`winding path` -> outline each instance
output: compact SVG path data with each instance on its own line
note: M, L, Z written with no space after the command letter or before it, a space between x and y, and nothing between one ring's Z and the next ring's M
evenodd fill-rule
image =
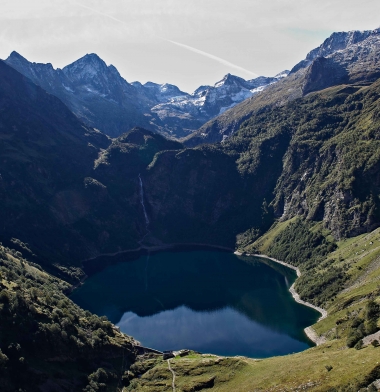
M172 386L173 392L176 392L175 384L175 380L176 376L175 373L171 367L170 363L170 359L167 360L168 366L168 368L171 373L172 373L173 377L172 382Z

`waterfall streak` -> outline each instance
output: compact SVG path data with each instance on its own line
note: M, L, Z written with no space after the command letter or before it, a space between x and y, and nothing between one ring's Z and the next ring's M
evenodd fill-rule
M145 219L146 229L147 231L148 229L149 223L149 219L147 214L144 202L144 196L143 185L140 173L139 175L139 179L140 191L140 200L143 210Z

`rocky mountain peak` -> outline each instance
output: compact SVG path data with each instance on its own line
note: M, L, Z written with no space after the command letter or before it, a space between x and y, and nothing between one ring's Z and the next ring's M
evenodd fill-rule
M51 74L55 71L51 63L31 63L24 57L17 52L13 50L9 57L4 61L8 64L22 73L26 76L33 80L36 72L47 72Z
M28 62L28 60L17 52L13 50L7 59L7 60L18 61L24 62Z
M372 36L380 35L380 28L373 30L358 31L340 32L335 32L328 37L320 46L312 50L307 54L306 58L294 66L290 72L291 73L295 73L300 69L308 67L316 58L321 57L326 57L335 53L335 52L344 50L351 46L362 42Z
M85 77L93 77L97 74L101 72L103 73L107 71L108 68L106 64L100 57L95 54L86 54L86 55L67 66L63 68L63 72L68 76L77 78L77 79Z
M335 32L328 38L317 48L308 53L306 57L307 60L313 60L318 57L325 57L339 50L343 50L349 46L355 44L364 40L374 33L374 32L370 30L364 31Z
M51 64L36 64L30 62L15 52L5 61L10 65L42 87L47 91L57 96L70 107L77 116L87 124L103 131L112 136L117 136L136 125L171 136L181 137L193 132L210 119L257 93L279 79L273 78L259 77L248 81L229 73L213 86L200 86L192 95L182 91L176 86L168 83L161 84L150 82L145 83L135 82L130 84L122 77L114 66L106 64L97 54L91 53L86 55L61 69L54 70Z
M237 76L227 73L221 80L216 83L215 83L214 87L219 87L225 85L230 85L228 86L235 85L243 85L245 84L245 80Z

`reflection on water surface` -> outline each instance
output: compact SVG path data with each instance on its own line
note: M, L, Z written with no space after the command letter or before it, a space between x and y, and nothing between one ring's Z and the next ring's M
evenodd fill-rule
M305 327L312 324L318 319L319 315L316 311L296 303L288 291L289 285L296 279L294 271L275 264L266 265L270 262L252 257L239 257L230 253L215 251L188 251L184 252L166 252L142 256L137 260L114 265L90 277L85 284L74 292L71 298L82 307L100 315L105 315L124 332L133 336L146 346L161 350L166 350L186 348L223 355L243 355L253 357L265 357L301 351L311 346L303 331Z

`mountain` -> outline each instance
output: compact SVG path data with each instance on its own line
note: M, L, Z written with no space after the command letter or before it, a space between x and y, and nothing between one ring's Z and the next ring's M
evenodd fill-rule
M202 86L196 89L193 94L187 94L182 92L176 87L168 84L160 85L149 82L143 85L137 82L131 83L136 87L147 92L153 92L159 102L149 110L154 114L166 125L160 130L170 129L170 134L174 136L185 136L193 132L207 121L222 113L246 99L263 90L271 84L275 83L287 75L288 71L285 71L280 74L272 78L267 78L262 76L251 80L245 80L234 75L228 74L213 86Z
M322 222L324 227L330 230L336 239L356 235L373 229L380 224L379 203L377 196L380 192L380 184L377 179L380 173L378 99L380 91L380 85L378 80L369 86L347 85L333 87L290 102L282 106L254 114L241 128L222 144L202 146L177 152L162 152L149 167L146 177L146 198L152 221L152 231L166 242L184 242L191 232L191 238L232 246L236 239L234 234L253 228L259 233L276 218L289 219L298 216ZM175 230L169 230L174 224L174 216L183 223Z
M104 61L95 54L88 54L62 69L54 69L51 64L31 63L15 51L4 61L11 66L40 86L48 92L58 97L70 108L77 117L87 125L98 129L110 136L116 137L136 126L143 127L170 137L179 138L192 133L210 119L275 82L286 76L287 71L273 78L261 77L248 81L229 74L213 86L201 86L192 94L183 92L173 85L148 82L143 85L138 82L129 83L123 79L114 66L107 66Z
M28 172L16 195L17 202L11 198L13 184L18 184L17 171L25 171L24 165L12 170L13 161L7 161L6 177L14 173L5 186L8 213L3 215L5 224L1 236L9 240L14 237L33 244L47 257L54 251L59 232L64 230L66 243L58 249L62 260L91 258L103 253L113 253L123 250L168 243L203 243L234 248L237 234L252 230L257 234L267 230L277 217L291 218L299 214L311 219L321 220L336 238L353 235L373 228L378 224L376 192L377 183L368 179L367 168L377 173L376 148L372 153L371 160L358 149L365 134L359 132L359 124L365 124L371 144L365 150L376 146L377 134L370 121L377 123L375 110L367 96L376 96L378 85L372 81L378 76L379 32L375 31L362 40L324 58L318 57L309 65L294 72L227 112L247 107L256 109L236 133L222 144L189 149L142 128L136 128L100 147L89 149L85 136L70 149L67 142L53 142L61 147L50 156L50 147L45 151L42 142L26 152L37 157L34 163L43 160L40 171ZM260 88L260 81L247 81L228 75L212 88L203 86L196 94L204 93L206 110L209 97L222 96L224 91ZM50 120L65 135L66 124L56 120L59 116L51 105L45 104L34 108L34 114ZM150 96L170 98L181 92L173 86L161 86L149 83L138 87L149 91ZM32 136L38 130L27 123L28 115L20 128L26 130L19 140L13 132L3 142L12 144L13 150L21 148L29 132ZM91 80L93 74L82 64L65 71L81 80ZM354 151L361 163L355 170L351 165L351 155L344 156L344 151ZM345 83L337 90L325 89L320 93L311 91L323 88L327 78L327 84ZM21 91L13 97L25 96L24 105L33 105L32 97ZM18 108L16 100L11 113L33 111L28 106ZM328 171L333 173L329 187L318 178L330 178ZM40 224L36 214L46 217L48 223ZM77 129L86 128L71 115ZM346 170L337 167L342 160L347 159ZM7 121L4 129L12 129L16 123ZM97 90L105 92L107 84L99 85ZM303 188L309 175L312 186ZM15 71L9 79L18 84ZM39 89L39 94L54 99ZM52 172L40 177L50 167ZM29 222L34 222L35 228L31 230ZM38 238L51 238L42 243ZM329 168L324 169L326 162L331 162ZM359 64L369 64L364 70ZM83 134L97 134L91 130ZM306 97L300 97L302 88ZM68 110L60 103L63 112Z
M138 95L133 87L122 78L115 67L106 65L96 54L87 55L62 69L54 69L51 64L31 63L17 53L13 52L5 62L14 68L51 94L56 96L62 100L79 119L89 126L96 128L111 136L117 136L139 124L143 126L149 126L149 120L140 108L151 105L146 97Z
M112 141L102 133L86 126L78 120L58 98L49 94L5 63L0 61L0 95L1 99L0 136L1 173L0 180L0 196L2 200L0 238L5 244L10 244L13 237L30 244L31 252L37 260L58 275L63 274L67 280L80 278L80 260L101 253L117 249L121 246L136 249L146 227L139 223L143 213L140 208L138 174L153 158L160 149L183 148L178 142L169 141L159 135L137 129ZM130 161L118 163L122 155L130 157ZM108 174L106 168L112 162L113 172Z
M245 101L208 122L197 131L187 137L184 142L188 147L206 143L213 143L222 141L238 130L241 124L255 113L285 104L290 101L304 96L313 91L321 90L328 87L345 83L370 83L376 80L380 74L379 57L380 29L361 32L357 31L334 33L319 47L311 51L306 58L295 66L287 77L275 84L267 87L264 91Z
M77 307L67 297L71 284L79 284L88 273L115 261L113 256L121 254L124 261L146 250L158 250L168 246L210 245L256 253L263 252L297 267L302 273L295 286L301 297L328 310L328 317L317 325L315 333L327 340L327 344L295 355L252 362L239 358L215 358L193 355L184 359L176 358L172 364L186 390L205 389L215 385L226 390L259 388L268 390L268 379L281 388L345 390L373 389L371 384L380 378L376 342L366 348L363 340L378 329L380 313L379 269L380 213L380 105L379 30L361 34L343 33L326 44L308 64L304 63L286 77L221 115L213 130L222 138L216 125L235 121L238 128L221 143L205 144L191 148L138 126L112 139L81 122L59 98L47 92L4 62L0 62L0 195L2 206L0 213L0 385L3 390L96 390L115 389L123 382L128 390L166 390L171 388L172 376L165 361L145 355L130 367L137 354L134 341L115 330L109 322ZM91 85L100 95L112 90L109 77L99 80L97 66L105 74L114 70L99 64L98 58L88 58L58 78L57 86L66 75L83 87ZM172 86L149 85L138 86L151 101L189 97ZM244 85L247 90L261 88L228 75L219 85L198 88L196 94L220 92ZM289 362L294 366L295 378L289 378ZM41 72L56 72L46 65Z

